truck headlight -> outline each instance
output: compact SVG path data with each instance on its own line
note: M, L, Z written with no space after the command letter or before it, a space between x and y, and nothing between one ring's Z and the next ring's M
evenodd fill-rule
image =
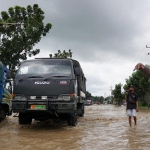
M23 95L15 95L14 98L16 100L27 100L25 96Z
M36 99L36 96L30 96L30 99Z
M58 100L61 100L68 101L72 98L68 95L60 95L58 98Z
M41 96L42 99L47 99L47 96Z
M70 100L70 96L62 96L63 100Z

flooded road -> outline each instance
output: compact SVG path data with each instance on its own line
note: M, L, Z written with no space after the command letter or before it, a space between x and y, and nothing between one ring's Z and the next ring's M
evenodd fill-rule
M40 123L33 121L32 125L18 125L18 118L10 117L0 123L0 150L43 150L41 149L48 150L99 150L103 149L110 150L143 150L149 150L150 144L150 110L146 109L147 110L139 110L137 118L137 125L130 127L128 123L128 119L126 115L125 106L119 107L111 105L94 105L90 106L85 106L85 116L82 118L78 118L78 123L77 127L68 127L66 123L55 123L51 121L44 123Z

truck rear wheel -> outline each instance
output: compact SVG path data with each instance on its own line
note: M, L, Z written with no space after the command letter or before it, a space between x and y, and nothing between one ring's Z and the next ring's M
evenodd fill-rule
M78 108L81 112L78 116L80 117L84 117L84 103L80 104Z
M24 113L19 113L19 124L31 124L32 120L32 118L28 115L30 114Z
M67 121L68 121L68 126L76 126L77 124L77 114L75 113L71 113L73 114L69 114L69 117Z
M5 108L2 107L0 110L0 121L4 120L6 117L6 112Z

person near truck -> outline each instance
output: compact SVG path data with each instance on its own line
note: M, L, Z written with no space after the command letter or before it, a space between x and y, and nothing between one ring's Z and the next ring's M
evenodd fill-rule
M131 127L132 123L132 116L134 120L134 123L136 126L137 122L137 116L136 118L137 114L136 112L138 112L138 96L136 92L135 93L135 89L133 85L130 85L128 94L126 96L126 104L127 114L129 118L129 124Z

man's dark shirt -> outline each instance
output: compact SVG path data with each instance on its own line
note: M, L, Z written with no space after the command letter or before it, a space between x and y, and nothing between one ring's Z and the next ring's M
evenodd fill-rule
M136 109L136 101L138 101L138 97L137 93L133 92L134 93L129 92L129 94L127 96L127 109Z

